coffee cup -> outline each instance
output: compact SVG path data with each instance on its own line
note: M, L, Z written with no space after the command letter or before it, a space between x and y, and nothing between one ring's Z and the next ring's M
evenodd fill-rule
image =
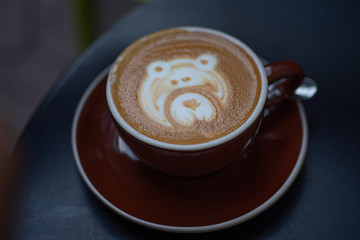
M301 67L293 61L283 61L271 63L264 66L257 55L244 43L232 36L216 30L200 27L177 27L156 32L143 37L133 43L120 54L113 64L107 79L106 95L109 108L119 135L141 162L164 174L181 177L199 177L219 171L239 159L253 141L261 125L265 110L287 99L301 83L304 77Z

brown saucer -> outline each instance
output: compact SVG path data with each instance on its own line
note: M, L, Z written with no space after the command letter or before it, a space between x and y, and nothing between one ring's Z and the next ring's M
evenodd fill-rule
M105 94L106 79L108 68L97 77L84 94L80 102L75 115L72 132L72 143L75 160L81 175L88 186L97 197L111 209L120 215L132 221L145 226L165 231L180 232L203 232L223 229L246 221L256 216L268 208L274 203L286 192L297 176L303 164L307 147L307 126L305 113L301 104L294 102L285 102L264 119L262 126L254 143L244 157L220 172L204 177L192 179L185 179L167 176L153 170L137 161L132 160L118 151L118 136L115 130L107 104Z

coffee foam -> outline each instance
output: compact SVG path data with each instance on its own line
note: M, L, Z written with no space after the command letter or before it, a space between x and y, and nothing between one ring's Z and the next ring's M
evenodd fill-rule
M210 54L201 54L197 59L185 58L179 58L168 61L156 61L149 64L147 68L147 75L145 79L141 84L139 94L140 101L139 105L149 118L165 126L171 127L172 125L167 116L169 116L179 124L187 126L194 124L197 120L209 122L216 117L217 110L212 100L208 95L214 95L220 103L225 104L228 96L228 87L226 82L220 74L215 69L217 62L216 57ZM193 93L194 89L202 87L207 90L205 95L198 93ZM165 105L170 104L170 112L165 113ZM170 98L168 97L176 90L179 94ZM188 91L177 91L181 89L185 89Z
M155 33L141 39L130 46L119 56L112 69L109 76L112 99L119 113L126 122L137 131L151 138L164 142L176 144L194 144L206 142L223 136L233 131L243 124L253 111L259 98L261 86L260 74L255 63L245 50L230 40L216 34L198 31L188 31L184 29L172 29Z

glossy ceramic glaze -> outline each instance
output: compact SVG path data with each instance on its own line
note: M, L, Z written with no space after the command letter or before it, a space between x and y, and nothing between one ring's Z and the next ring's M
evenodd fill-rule
M304 73L299 65L292 61L282 61L268 64L264 66L256 54L243 42L225 33L216 30L200 27L186 27L185 29L190 31L205 32L227 39L234 43L241 48L250 56L259 75L260 88L258 101L253 111L244 123L231 132L225 135L207 142L194 144L174 144L161 141L149 137L141 133L127 123L120 114L114 102L111 88L112 74L117 68L117 61L114 63L107 81L106 94L109 109L112 115L114 123L117 127L119 134L125 143L129 146L140 161L161 172L172 176L185 177L197 177L206 175L218 171L232 163L235 159L243 154L256 136L263 117L263 111L265 106L271 106L287 99L301 83L304 77ZM164 31L169 31L168 39L171 39L172 28ZM268 95L268 84L272 84L271 89ZM119 59L125 57L120 54ZM133 44L143 41L141 39Z
M194 151L182 151L166 149L154 146L143 142L133 137L116 124L115 119L113 121L118 133L123 140L132 150L141 161L156 170L168 175L182 177L197 177L206 175L218 171L232 163L234 159L241 156L241 155L252 142L260 125L262 118L262 113L249 128L240 135L230 141L211 148Z
M243 157L236 160L229 166L213 174L202 177L187 179L168 176L160 173L138 161L133 161L125 155L121 154L118 148L118 134L110 113L107 107L105 95L105 71L89 88L80 102L73 124L73 148L76 162L80 172L86 184L100 200L118 214L132 221L145 226L165 231L182 232L203 232L223 229L248 220L259 214L268 208L282 196L294 181L300 170L304 160L307 144L307 128L304 111L299 103L291 102L286 102L280 105L268 116L263 119L262 126L255 140Z

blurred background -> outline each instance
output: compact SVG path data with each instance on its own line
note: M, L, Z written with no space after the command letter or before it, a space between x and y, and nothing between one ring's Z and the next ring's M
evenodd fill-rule
M147 1L132 0L12 0L0 0L0 142L0 239L4 239L8 234L14 199L13 199L18 167L15 154L11 160L9 157L19 137L41 101L47 94L62 72L88 45L114 22L138 5Z
M21 133L38 105L62 72L90 42L103 32L114 22L136 6L147 1L133 0L25 0L0 0L0 115L3 144L3 151L11 151L18 137Z

